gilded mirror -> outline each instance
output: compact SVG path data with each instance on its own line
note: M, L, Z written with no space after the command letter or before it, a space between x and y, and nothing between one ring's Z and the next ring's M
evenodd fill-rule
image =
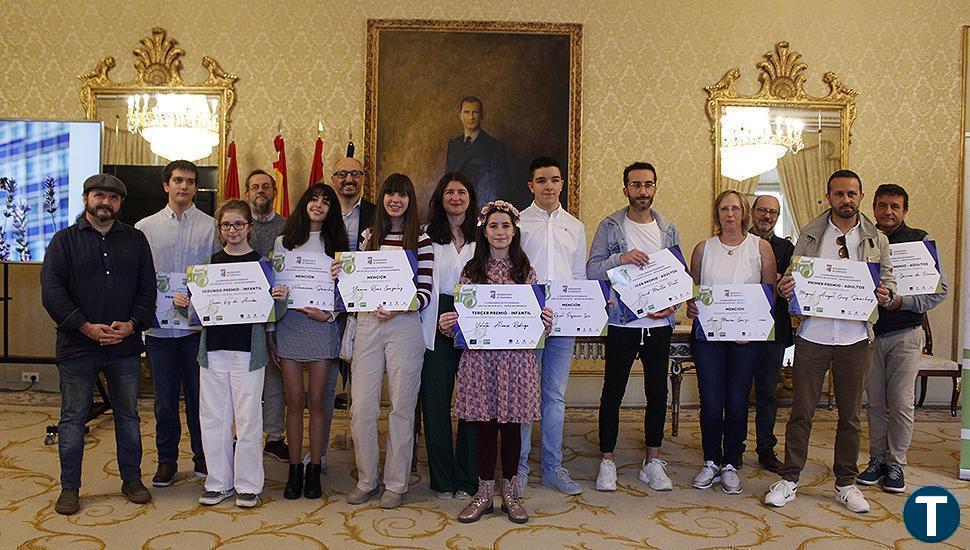
M163 28L155 27L132 52L136 76L128 82L114 82L108 73L116 65L112 56L102 58L91 71L81 75L80 99L86 118L104 121L105 134L102 144L103 171L113 173L125 181L129 188L129 196L119 216L123 221L132 222L159 209L161 167L174 159L192 160L199 168L199 192L195 201L202 210L210 211L222 197L225 178L226 151L230 126L230 114L235 101L235 76L227 73L211 57L202 57L202 65L209 75L199 84L185 84L182 75L182 58L185 53Z
M825 186L821 185L834 170L847 167L851 128L856 115L855 98L858 92L846 87L834 72L826 72L821 79L828 87L828 93L820 97L811 96L805 89L807 64L800 62L801 54L790 50L788 42L776 43L774 50L766 53L758 64L760 89L752 95L744 95L733 88L742 75L739 67L727 71L718 83L705 88L708 94L706 111L711 124L711 136L714 152L713 184L715 195L726 189L735 189L747 195L772 194L778 197L783 212L775 232L784 238L796 236L800 227L825 209Z

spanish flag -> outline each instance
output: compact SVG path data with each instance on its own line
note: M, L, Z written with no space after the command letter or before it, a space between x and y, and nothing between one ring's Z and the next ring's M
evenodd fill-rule
M289 217L289 211L288 188L284 140L281 134L277 134L274 140L274 146L278 156L277 160L273 164L274 171L277 184L277 194L274 204L274 208L276 212L285 217Z

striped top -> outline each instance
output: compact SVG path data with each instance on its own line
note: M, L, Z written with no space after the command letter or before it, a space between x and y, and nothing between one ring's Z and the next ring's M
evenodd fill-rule
M434 256L433 243L426 233L422 232L418 238L418 248L416 252L418 265L416 282L419 310L423 310L430 302L433 285L433 276ZM391 232L385 236L380 249L387 250L402 249L403 233L399 232ZM371 234L369 227L361 236L361 245L360 250L364 250Z

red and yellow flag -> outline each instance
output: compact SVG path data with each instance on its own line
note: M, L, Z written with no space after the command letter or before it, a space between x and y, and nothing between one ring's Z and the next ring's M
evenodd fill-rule
M229 159L229 164L227 169L225 186L224 190L225 194L224 198L227 200L240 198L240 192L236 149L236 145L233 140L229 145L227 155Z
M278 156L277 160L273 164L274 171L277 184L277 194L274 203L274 208L276 212L285 217L289 217L289 210L288 187L284 140L281 134L277 134L274 140L274 146Z

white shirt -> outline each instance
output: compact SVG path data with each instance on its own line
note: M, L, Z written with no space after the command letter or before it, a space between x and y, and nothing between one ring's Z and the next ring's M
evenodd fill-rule
M821 345L851 345L868 338L868 331L865 321L833 319L818 317L805 317L799 327L798 335L804 339ZM838 259L840 246L836 242L837 238L843 235L840 229L832 223L830 217L827 229L822 236L817 257ZM861 241L861 224L857 217L857 224L848 232L844 234L849 260L859 260L858 252Z
M135 224L135 228L143 232L149 242L156 272L172 272L185 273L188 266L207 263L213 253L221 248L216 234L214 219L200 210L193 204L179 217L167 204L161 211L140 220ZM159 338L175 338L187 335L199 330L199 326L191 329L172 329L150 328L146 331L147 335Z
M760 237L749 232L740 245L732 246L724 245L717 236L713 236L705 241L700 281L703 285L726 284L760 284L762 280L762 267L760 251Z
M444 244L432 243L434 254L434 264L432 276L432 290L429 305L421 311L422 331L425 337L426 349L434 351L435 347L435 337L439 312L439 294L453 295L455 286L466 263L473 257L476 245L473 241L464 245L459 253L453 243Z
M560 206L550 214L534 203L522 211L520 217L521 245L527 255L539 281L558 280L585 280L587 255L585 227L579 220L567 212Z
M628 216L624 216L623 229L626 238L627 248L626 253L636 248L648 255L655 253L662 249L662 235L655 219L648 223L642 224L633 221ZM635 319L625 324L611 324L615 326L630 328L651 328L665 326L669 326L668 318L653 319L649 317L639 319Z

